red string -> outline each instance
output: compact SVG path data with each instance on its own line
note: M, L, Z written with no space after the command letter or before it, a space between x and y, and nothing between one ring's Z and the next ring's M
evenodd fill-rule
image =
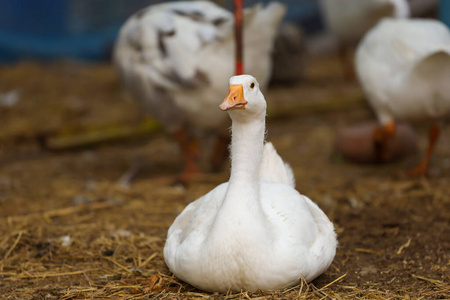
M236 58L235 67L236 67L235 71L236 75L243 75L243 34L242 30L243 16L243 0L234 0L234 6L235 28L235 60Z

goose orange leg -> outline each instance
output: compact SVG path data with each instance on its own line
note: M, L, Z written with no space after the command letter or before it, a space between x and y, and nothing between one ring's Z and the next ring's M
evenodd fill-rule
M395 122L390 122L385 125L377 127L374 131L373 136L375 151L376 162L384 162L389 160L392 154L389 148L389 139L393 137L395 133Z
M191 180L196 176L201 174L201 170L198 165L199 149L199 139L190 137L185 129L181 129L173 135L179 146L182 154L184 165L184 170L180 177L180 182L187 182Z
M429 133L429 141L427 149L425 154L421 162L415 167L408 172L407 175L412 176L422 175L426 175L428 171L428 168L431 155L434 149L435 144L439 136L440 132L440 126L437 124L435 124L430 128Z

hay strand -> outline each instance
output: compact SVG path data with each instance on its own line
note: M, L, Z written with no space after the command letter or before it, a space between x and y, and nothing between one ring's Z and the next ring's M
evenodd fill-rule
M397 251L396 252L397 255L400 255L404 249L409 247L412 239L410 237L405 244L401 245Z
M20 231L12 246L10 248L5 255L3 259L3 261L5 261L13 251L19 242L22 236L23 232L21 231Z

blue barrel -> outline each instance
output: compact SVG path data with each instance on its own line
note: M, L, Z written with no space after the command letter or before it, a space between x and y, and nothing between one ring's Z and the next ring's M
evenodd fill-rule
M69 58L85 60L107 60L120 27L130 14L147 5L161 2L162 0L35 0L0 0L0 63L11 62L22 59L55 60L53 59Z
M439 12L439 16L441 21L445 23L449 28L450 26L450 0L442 0L440 1Z
M41 35L48 36L62 36L67 30L65 21L66 17L67 0L38 0L0 0L0 28L2 31L6 31L12 34Z

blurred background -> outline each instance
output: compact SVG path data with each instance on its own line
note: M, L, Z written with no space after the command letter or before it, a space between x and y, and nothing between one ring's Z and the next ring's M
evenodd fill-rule
M229 178L229 166L185 186L173 184L172 179L182 171L183 163L178 146L160 124L150 117L125 89L112 63L112 51L120 28L131 15L147 6L168 1L132 0L0 0L0 238L0 289L20 299L66 299L87 298L91 292L104 298L141 292L135 286L157 287L156 292L199 291L175 282L163 261L162 250L168 228L177 214L189 203ZM358 81L344 66L341 50L342 42L327 25L320 0L281 0L288 8L274 46L271 82L265 96L268 102L267 137L294 170L298 190L317 202L336 225L340 245L335 261L328 272L316 281L318 288L345 274L345 278L331 287L341 286L339 298L361 297L383 299L407 295L426 299L448 297L448 281L450 219L448 184L450 173L450 128L445 127L434 152L432 165L439 167L439 176L431 181L424 178L410 179L390 174L412 167L419 161L427 145L428 123L418 122L408 133L414 145L402 148L398 159L389 164L351 164L336 152L336 141L340 130L367 122L377 122ZM450 0L408 0L413 17L435 18L450 26ZM362 144L371 146L372 131L366 130L353 145L360 149ZM356 42L346 45L350 69ZM232 10L232 0L214 0L216 4ZM246 7L269 1L243 0ZM283 293L274 298L286 298Z
M112 46L118 33L119 28L130 15L144 7L167 1L147 0L60 0L56 1L44 0L38 2L31 0L0 0L0 62L11 62L23 59L51 60L65 58L69 58L92 61L107 60L110 56ZM289 6L284 20L299 25L308 36L316 35L324 30L324 23L321 18L319 1L313 0L284 0L280 2ZM409 0L412 6L413 16L437 16L438 0ZM439 12L439 17L449 25L450 12L448 1L441 1ZM231 10L232 6L232 0L215 0L214 2ZM266 3L269 1L246 0L245 7L251 6L258 2Z
M31 0L0 0L0 63L1 67L0 100L3 128L1 135L5 137L28 137L38 140L41 145L46 144L49 136L54 135L63 128L102 127L145 118L141 112L124 113L124 107L133 107L131 97L125 93L114 70L110 67L112 51L120 28L127 18L144 7L165 1L133 0L43 0L38 2ZM283 0L287 10L274 46L272 80L274 84L289 84L293 90L280 92L285 96L278 97L280 116L298 106L312 106L319 110L328 109L356 98L363 101L360 88L355 78L345 82L340 81L352 67L352 54L348 55L347 65L342 68L341 41L327 26L320 1L312 0L291 1ZM409 0L412 16L438 18L448 24L450 20L449 1L427 0ZM232 10L232 0L214 0L216 4ZM24 119L15 118L15 112L22 114L33 110L33 114ZM266 3L270 1L245 0L245 8L260 2ZM332 84L338 89L321 90L318 98L315 91ZM117 89L101 89L101 81ZM353 50L358 40L351 42L348 48ZM296 95L305 93L301 101ZM326 97L321 93L327 93L335 97Z
M120 27L129 16L140 9L150 5L168 1L146 0L116 0L112 1L104 0L62 0L56 1L46 0L37 2L30 0L1 0L0 5L0 61L7 62L28 58L46 60L62 58L70 58L94 61L108 59L114 42ZM302 1L281 1L289 5L289 9L285 19L304 25L311 32L319 31L322 26L318 10L318 2L313 0L306 0ZM233 0L223 1L218 0L214 2L231 9ZM259 1L245 1L245 7L253 5Z

